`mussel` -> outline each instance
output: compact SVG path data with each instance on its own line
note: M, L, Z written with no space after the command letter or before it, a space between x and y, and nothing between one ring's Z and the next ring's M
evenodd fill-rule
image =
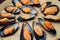
M22 28L20 36L20 40L33 40L34 33L33 32L33 31L30 26L27 22L24 22L22 26Z
M19 8L12 6L14 5L10 5L4 8L6 12L8 12L14 14L19 14L21 10Z
M28 14L32 14L36 15L37 11L32 7L31 6L23 5L21 8L23 12Z
M33 24L33 28L36 40L46 40L46 34L40 27L39 23L38 23L34 21L33 22L32 26Z
M3 37L9 36L13 34L17 31L18 27L18 23L14 23L14 24L7 26L6 26L1 29L0 30L0 36Z
M31 5L31 0L23 0L19 1L23 3L21 4L30 5Z
M0 18L6 18L11 19L15 18L15 15L14 15L10 13L0 13Z
M46 15L56 15L59 11L59 7L56 5L51 5L46 8L45 9L42 13Z
M15 23L16 20L14 19L2 18L0 20L0 25L6 25L10 24Z
M34 19L35 15L29 14L24 14L20 16L16 19L21 22L26 21L33 19Z
M43 19L44 18L38 18L38 20L42 27L47 31L54 35L56 35L56 31L51 22Z
M23 5L19 2L15 2L17 3L15 4L17 8L21 8L22 6Z
M48 15L42 18L44 18L44 19L55 22L60 22L60 17L58 16L52 15Z
M40 9L42 12L46 9L45 8L51 5L51 2L49 1L44 3L43 3L40 8Z
M40 3L39 0L28 0L24 1L26 0L21 0L22 4L29 5L34 5L35 4L36 5Z

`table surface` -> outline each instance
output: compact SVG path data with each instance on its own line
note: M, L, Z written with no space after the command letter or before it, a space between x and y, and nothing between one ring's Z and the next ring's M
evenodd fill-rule
M56 40L56 38L60 37L60 23L52 22L55 29L56 29L57 33L55 36L54 36L47 32L42 28L46 33L46 40ZM2 38L0 36L0 40L20 40L20 34L23 22L19 22L19 27L18 31L14 34L10 36ZM37 21L38 20L36 19L40 17L44 15L41 13L39 8L34 7L38 12L38 14L34 20L28 21L28 22L31 26L32 28L32 23L33 21ZM0 5L0 13L4 8L4 7L12 3L11 0L7 0L5 1L1 4ZM47 1L51 1L53 5L54 4L55 4L59 6L59 8L60 8L59 4L60 6L60 2L57 0L41 0L40 3L42 4ZM55 16L60 16L60 11L59 13ZM20 15L16 15L16 19L18 16ZM35 40L35 38L33 39Z

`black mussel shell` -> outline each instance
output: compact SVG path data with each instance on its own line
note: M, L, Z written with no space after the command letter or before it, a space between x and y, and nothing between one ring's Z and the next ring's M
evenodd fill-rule
M21 8L24 13L25 13L23 10L23 8L29 8L31 10L30 13L31 14L37 15L35 14L37 14L37 10L32 7L27 5L23 5ZM29 13L28 12L28 14L29 14Z
M12 0L13 5L15 6L17 5L15 5L16 3L17 2L21 2L18 0Z
M34 19L35 15L30 15L29 13L30 17L27 19L25 19L20 16L16 19L21 22L26 21L28 21Z
M0 30L0 36L3 37L9 36L13 34L17 31L19 24L18 23L14 23L14 24L7 26L6 26L1 29ZM6 35L3 33L4 29L7 28L11 27L14 26L14 30L12 34Z
M3 23L0 22L1 27L3 25L9 25L15 23L16 19L9 19L7 22Z
M43 12L44 11L46 7L50 6L52 2L49 1L47 2L42 5L41 4L40 10ZM45 5L46 4L45 8L43 10L43 5Z
M46 34L43 30L43 35L42 36L38 36L34 30L34 32L36 40L46 40ZM34 21L33 20L33 25L32 23L33 27L39 25L40 27L39 23L38 23Z
M32 29L28 23L26 22L24 23L23 23L21 32L20 36L20 40L25 40L24 35L23 36L24 30L23 32L24 29L23 28L25 27L30 31L31 35L31 40L33 40L33 38L34 34ZM27 34L27 36L28 36L28 35Z
M54 35L56 35L56 30L54 29L47 28L50 30L45 29L44 26L45 19L41 18L38 18L38 20L40 24L45 30Z
M47 8L51 7L56 7L58 11L54 14L51 15L57 15L57 14L59 11L59 7L56 5L49 5ZM42 13L45 15L47 15L43 13L45 10L43 10ZM46 9L46 8L45 8L45 9Z
M10 5L4 8L7 13L8 12L14 14L18 14L22 11L18 8L14 11L14 9L10 12L7 10L6 9L9 7L15 7L12 5Z

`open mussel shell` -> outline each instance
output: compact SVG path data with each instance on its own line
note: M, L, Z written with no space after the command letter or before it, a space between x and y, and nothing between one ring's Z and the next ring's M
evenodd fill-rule
M6 6L4 9L5 11L10 13L14 14L18 14L22 11L18 8L13 6L14 5L8 5L10 6ZM10 11L6 9L10 7L12 7L12 10L9 12Z
M8 19L14 19L15 18L15 15L9 13L2 13L0 14L0 18L8 18ZM4 15L7 15L7 16L4 16ZM7 15L7 14L9 14ZM8 16L9 15L9 16Z
M52 15L48 15L42 18L44 18L44 19L49 21L56 22L60 22L60 17Z
M45 3L41 5L40 9L42 12L46 9L45 8L51 5L51 2L49 1L47 2L45 2Z
M54 35L56 35L56 30L54 29L46 28L48 29L45 28L44 23L46 20L42 18L38 18L38 20L40 24L45 30Z
M57 15L57 14L59 11L59 7L56 5L51 5L47 7L41 12L45 15ZM52 7L56 7L55 11L56 9L57 11L53 13L50 13L51 11L51 9L49 13L48 14L45 10L48 10L46 9L50 8ZM54 10L53 8L52 10ZM45 12L45 13L44 14L44 12Z
M22 28L20 36L20 40L25 40L23 33L24 35L24 27L26 27L30 33L31 37L31 40L33 40L34 33L33 32L33 31L30 26L27 22L24 22L22 26ZM26 31L26 33L27 33L27 32ZM27 34L27 36L28 36L28 35Z
M9 25L15 23L16 19L9 19L5 22L4 20L4 22L0 22L0 25Z
M14 23L14 24L7 26L6 26L1 29L0 30L0 36L3 37L9 36L13 34L17 31L19 24L18 23ZM4 29L7 28L12 27L13 25L14 29L13 33L6 35L4 33Z
M30 13L26 13L28 14L32 14L36 15L37 14L37 10L32 7L27 5L23 5L21 8L24 13L25 13L23 10L23 8L29 8L30 9Z
M34 19L35 15L29 14L30 16L26 19L25 19L20 16L16 19L21 22L26 21L28 21ZM23 15L22 14L22 16L23 16Z
M18 0L12 0L13 5L16 6L15 4L17 4L15 3L20 1Z
M43 34L42 36L37 35L34 29L34 32L36 40L46 40L46 33L42 30L40 30L44 33ZM38 23L34 21L33 22L32 26L33 24L33 28L36 27L40 27L39 23Z

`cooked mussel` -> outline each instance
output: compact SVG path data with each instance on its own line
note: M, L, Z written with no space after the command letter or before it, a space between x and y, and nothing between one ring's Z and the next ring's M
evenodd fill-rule
M20 35L20 40L33 40L33 34L34 36L33 31L30 26L27 22L24 22L22 26L21 34Z
M52 15L48 15L42 18L44 18L44 19L55 22L60 22L60 17L58 16Z
M19 22L20 20L20 22L27 21L33 19L34 19L35 15L29 14L24 14L22 15L17 18Z
M3 37L11 35L16 32L18 27L18 23L13 24L8 26L6 26L1 29L0 30L0 36Z
M46 9L45 8L51 5L51 2L49 1L44 3L43 3L40 8L40 9L42 12Z
M15 23L15 19L11 19L5 18L1 18L0 21L0 25L6 25L10 24Z
M31 5L31 0L21 0L22 4L29 5Z
M19 14L21 10L19 8L12 6L14 5L10 5L6 7L5 6L5 11L6 11L13 14Z
M0 13L0 18L9 18L10 19L15 18L15 15L14 15L10 13Z
M38 5L40 3L39 0L28 0L24 1L26 0L21 0L22 4L29 5Z
M19 2L15 2L17 3L15 4L17 8L21 8L22 6L23 5Z
M43 14L48 15L56 15L59 11L59 7L55 5L51 5L46 8L45 9L43 12Z
M39 0L33 0L33 4L40 4Z
M39 23L38 23L34 21L33 20L33 25L32 23L34 32L36 39L37 40L46 40L46 34L40 27Z
M31 6L23 5L21 8L24 13L31 14L35 14L36 16L37 11L32 7Z
M43 28L49 32L54 35L56 34L56 30L55 29L50 21L47 21L42 18L38 18L39 23L41 24Z

